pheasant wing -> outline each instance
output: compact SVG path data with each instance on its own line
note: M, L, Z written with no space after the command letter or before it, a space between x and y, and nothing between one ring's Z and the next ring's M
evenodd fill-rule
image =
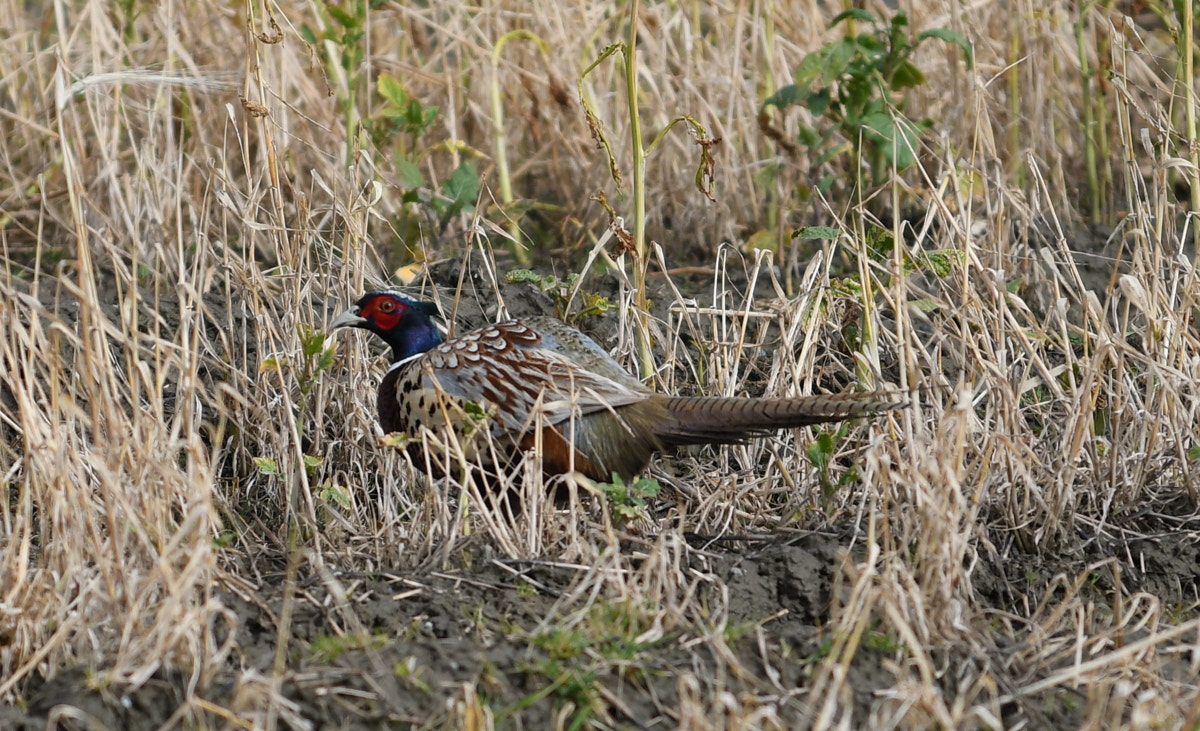
M650 398L650 392L626 374L620 381L610 369L625 373L598 346L581 334L575 333L570 340L560 333L543 334L531 324L514 320L483 328L450 340L428 352L420 363L430 384L448 396L479 404L493 411L497 432L522 433L538 418L545 424L558 424L570 419L603 410L612 410ZM591 348L570 341L581 339L591 343ZM596 362L606 367L594 369Z

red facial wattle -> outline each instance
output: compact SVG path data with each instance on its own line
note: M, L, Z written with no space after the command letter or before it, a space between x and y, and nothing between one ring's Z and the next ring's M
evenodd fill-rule
M377 329L384 332L393 330L399 323L408 308L402 303L390 297L380 296L370 301L362 310L360 315L373 323Z

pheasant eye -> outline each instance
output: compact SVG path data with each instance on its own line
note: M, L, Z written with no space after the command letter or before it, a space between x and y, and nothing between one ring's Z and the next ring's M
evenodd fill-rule
M396 306L395 302L388 299L384 299L379 303L378 308L381 312L385 313L389 313L395 310Z

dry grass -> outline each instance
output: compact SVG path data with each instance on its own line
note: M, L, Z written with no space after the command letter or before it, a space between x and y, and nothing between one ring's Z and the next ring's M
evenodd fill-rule
M1197 570L1200 421L1200 281L1190 243L1199 222L1171 187L1192 173L1171 38L1153 23L1093 7L1079 25L1088 65L1111 73L1102 81L1082 77L1074 4L911 2L913 26L954 28L975 44L976 68L934 43L916 57L932 83L918 89L912 107L936 122L918 166L864 205L840 182L824 197L797 193L818 176L804 157L783 154L756 123L762 99L787 80L804 53L829 40L832 10L820 2L725 5L646 3L640 44L643 123L650 134L687 112L720 137L714 204L692 188L696 150L682 131L672 132L649 160L649 234L662 246L651 272L700 265L716 274L699 294L665 276L654 326L660 389L795 394L875 377L913 391L914 408L852 431L835 446L831 480L854 466L862 480L824 491L807 454L810 432L656 463L651 472L676 496L668 511L622 524L584 485L570 484L570 508L554 511L530 490L514 517L436 481L377 444L372 401L381 363L361 341L345 339L332 370L306 368L302 338L414 251L435 261L473 250L494 257L481 286L500 296L506 223L495 212L490 96L493 43L520 27L546 43L509 42L496 68L507 120L503 138L518 196L544 208L522 221L543 267L577 270L596 247L608 218L589 197L600 188L625 213L571 90L604 45L625 38L625 8L585 3L386 4L366 16L361 66L342 67L338 43L304 44L299 28L337 29L311 6L275 11L205 2L0 4L0 217L6 269L0 277L0 704L23 706L33 684L75 666L89 669L88 686L126 694L167 673L185 690L171 723L304 727L304 710L284 693L290 616L312 581L325 589L347 634L360 625L340 574L439 571L482 543L504 558L553 558L575 575L541 627L583 631L603 607L624 607L630 644L663 643L698 660L657 708L664 722L691 728L775 727L801 716L812 727L1000 727L1013 724L1193 728L1200 718ZM757 668L732 649L730 599L715 556L684 537L781 533L832 530L844 538L833 595L804 687L745 681L787 663L765 620L751 629L762 649ZM263 565L284 573L275 665L250 667L239 653L230 595L263 591ZM432 189L470 159L485 179L479 213L432 221L429 204L403 202L397 156L403 144ZM380 119L374 76L387 71L440 115L416 144L356 133L359 121ZM830 245L745 254L741 244L781 209L783 226L830 224L846 233ZM619 63L591 73L584 87L625 160L628 121ZM483 728L509 715L471 682L456 690L435 724ZM893 199L916 223L882 223L902 242L888 259L869 260L865 233ZM906 256L951 250L951 273L898 276ZM870 284L861 339L846 335L865 303L836 284L849 273ZM1078 255L1093 200L1109 244ZM622 701L599 689L593 722L619 726ZM633 325L624 291L616 355L632 364ZM229 703L209 701L209 684L226 675L237 681ZM1096 120L1092 171L1081 123L1088 103ZM865 663L885 679L856 690ZM800 112L772 120L792 138Z

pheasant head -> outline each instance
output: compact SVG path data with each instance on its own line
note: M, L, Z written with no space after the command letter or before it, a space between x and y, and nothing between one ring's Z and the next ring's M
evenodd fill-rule
M443 342L443 337L431 318L440 314L435 303L414 300L394 291L385 290L369 292L350 308L338 316L330 325L330 330L349 327L365 329L377 335L392 348L392 361L398 362L415 357L430 350Z

